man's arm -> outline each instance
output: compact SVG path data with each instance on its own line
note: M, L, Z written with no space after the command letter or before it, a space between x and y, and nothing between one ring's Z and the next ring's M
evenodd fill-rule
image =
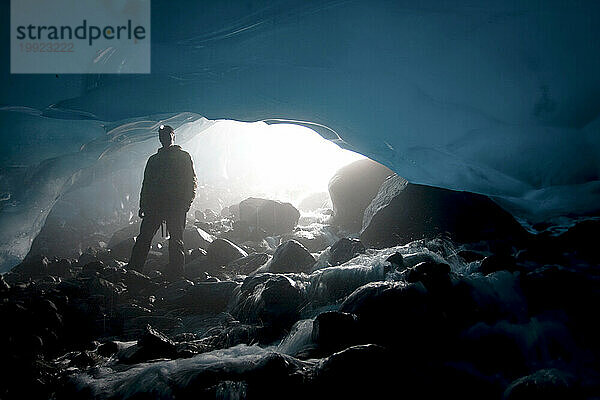
M186 168L186 181L185 179L186 184L185 199L187 202L188 211L194 199L196 194L197 184L197 179L194 168L193 161L188 152L187 157L188 158Z
M150 191L153 180L153 173L152 158L149 158L146 165L144 172L144 176L140 196L139 211L138 215L141 217L148 209L150 201Z

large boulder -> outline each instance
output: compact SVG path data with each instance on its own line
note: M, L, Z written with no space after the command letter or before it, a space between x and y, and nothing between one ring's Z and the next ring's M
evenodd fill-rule
M10 285L5 281L3 276L1 274L0 277L0 293L5 293L9 291L10 289Z
M199 249L207 250L211 243L215 240L214 236L199 228L194 226L189 228L185 229L183 238L185 247L187 249Z
M260 323L272 329L275 336L288 329L300 318L299 309L304 299L302 292L295 281L283 275L263 274L247 278L241 286L238 300L232 310L232 314L242 322L251 323Z
M136 345L128 349L121 356L121 361L131 364L154 359L165 358L175 358L177 355L177 348L175 343L169 338L161 332L155 329L151 326L147 325L144 330Z
M356 315L358 319L358 329L360 333L360 341L364 343L374 343L390 347L406 346L405 351L418 351L422 353L429 352L434 353L445 336L445 327L443 313L436 305L433 297L421 282L411 283L383 281L370 283L359 288L344 300L339 311ZM398 316L402 317L402 323L398 324Z
M252 226L265 232L269 235L278 235L291 232L298 222L300 215L299 211L291 204L269 199L257 198L249 198L239 203L239 219L246 222Z
M369 247L382 248L405 244L420 238L431 237L447 233L455 240L461 242L475 242L483 240L506 239L522 240L527 234L523 227L508 213L486 196L409 183L402 177L395 175L386 180L381 186L377 195L365 210L362 229L360 237L362 242Z
M574 377L569 374L556 369L544 369L518 379L512 382L507 388L503 397L506 400L515 400L544 399L548 400L561 399L579 399L584 397Z
M269 259L268 254L264 253L254 253L247 256L233 261L228 264L226 268L227 271L233 273L240 275L246 275L250 274L266 263Z
M321 252L334 243L334 235L328 231L328 227L320 227L308 226L310 227L296 228L294 232L289 234L283 235L281 237L282 242L289 240L296 240L304 246L311 252Z
M137 271L133 270L127 270L123 277L123 282L127 288L130 292L137 293L147 288L152 287L156 284L147 276Z
M339 351L356 343L357 329L357 319L355 315L336 311L328 311L318 315L314 321L311 336L312 341L318 345L321 350L328 351Z
M359 399L368 398L419 398L419 396L406 396L405 389L407 385L403 373L399 371L403 364L393 358L398 357L385 348L374 344L368 344L349 347L322 360L316 367L314 381L319 398ZM383 382L401 382L403 395L399 397L397 384L383 384Z
M241 285L232 281L220 281L218 282L199 282L188 288L180 299L175 303L179 306L185 307L186 310L197 313L206 314L215 314L226 311L228 305L231 300L235 290Z
M227 264L232 261L248 256L246 252L234 243L226 239L218 238L213 241L209 246L207 250L207 257L210 264L218 266Z
M28 256L18 265L14 267L11 271L11 273L18 274L23 279L34 278L49 274L49 266L50 262L47 257L41 256Z
M302 244L295 240L290 240L278 246L274 254L269 268L270 272L279 273L310 273L316 260Z
M329 182L329 193L333 204L334 216L333 222L337 225L346 230L355 232L360 230L363 218L364 211L378 192L380 186L388 176L394 174L390 169L376 162L369 159L362 159L343 167L336 172Z
M413 267L406 268L401 274L408 283L422 282L425 287L432 292L439 290L449 289L451 285L450 272L450 267L447 263L430 262L426 261L417 264Z
M347 238L342 238L332 245L330 249L330 263L333 267L344 263L348 261L358 255L365 252L365 247L360 240Z
M110 247L110 253L113 258L120 260L128 260L131 254L131 252L135 244L135 240L132 236Z

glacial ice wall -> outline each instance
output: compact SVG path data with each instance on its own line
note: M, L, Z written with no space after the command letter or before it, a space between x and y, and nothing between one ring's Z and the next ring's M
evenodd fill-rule
M1 65L0 105L17 112L37 113L41 126L55 120L77 146L88 142L99 130L99 126L122 125L160 113L192 112L212 120L224 118L249 122L277 118L309 121L327 126L344 140L337 143L385 164L412 182L488 194L524 221L533 223L566 216L596 214L600 203L600 101L600 40L600 4L591 0L573 2L551 1L337 1L259 0L244 3L213 1L179 3L152 1L152 75L9 75L8 62ZM99 155L32 141L25 147L33 162L61 163L63 170L43 179L54 179L60 189L81 168L80 160ZM1 180L14 179L14 169L21 165L13 159L25 154L3 150ZM21 127L3 113L0 118L3 143L10 142ZM30 198L59 196L62 189L43 192L32 186ZM0 21L9 26L8 1L0 5ZM29 210L37 217L48 211L40 203ZM0 220L4 227L9 217L4 206ZM57 157L63 148L72 160ZM3 45L3 58L7 61L9 48Z

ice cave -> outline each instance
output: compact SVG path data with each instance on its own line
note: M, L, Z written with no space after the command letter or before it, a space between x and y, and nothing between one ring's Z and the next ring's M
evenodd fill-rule
M600 351L596 318L600 297L600 262L596 243L600 226L600 3L593 1L391 0L155 1L151 3L151 74L125 74L131 54L106 50L93 61L116 67L115 74L12 74L9 62L0 63L0 273L1 362L9 377L0 386L0 398L107 399L152 398L212 398L219 399L404 397L408 398L593 399L600 397ZM129 268L129 256L140 234L139 202L146 161L160 146L158 132L164 125L174 128L175 143L191 155L198 185L184 224L185 276L165 280L172 235L156 232L144 270ZM3 33L2 60L10 60L11 3L0 4Z

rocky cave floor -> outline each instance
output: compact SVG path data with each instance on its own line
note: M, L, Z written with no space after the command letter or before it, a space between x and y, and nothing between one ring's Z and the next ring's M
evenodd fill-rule
M186 231L187 262L185 279L168 282L161 272L168 259L164 239L154 242L144 273L128 270L126 263L137 225L116 232L107 247L87 250L77 260L31 256L0 279L1 346L3 377L0 386L0 398L179 398L351 398L369 395L411 398L449 398L565 399L600 397L598 304L600 299L600 279L596 239L600 226L597 220L580 223L559 236L541 235L520 243L494 242L458 244L443 235L382 249L367 248L357 239L344 238L342 232L318 221L285 234L271 236L225 218L205 215Z

